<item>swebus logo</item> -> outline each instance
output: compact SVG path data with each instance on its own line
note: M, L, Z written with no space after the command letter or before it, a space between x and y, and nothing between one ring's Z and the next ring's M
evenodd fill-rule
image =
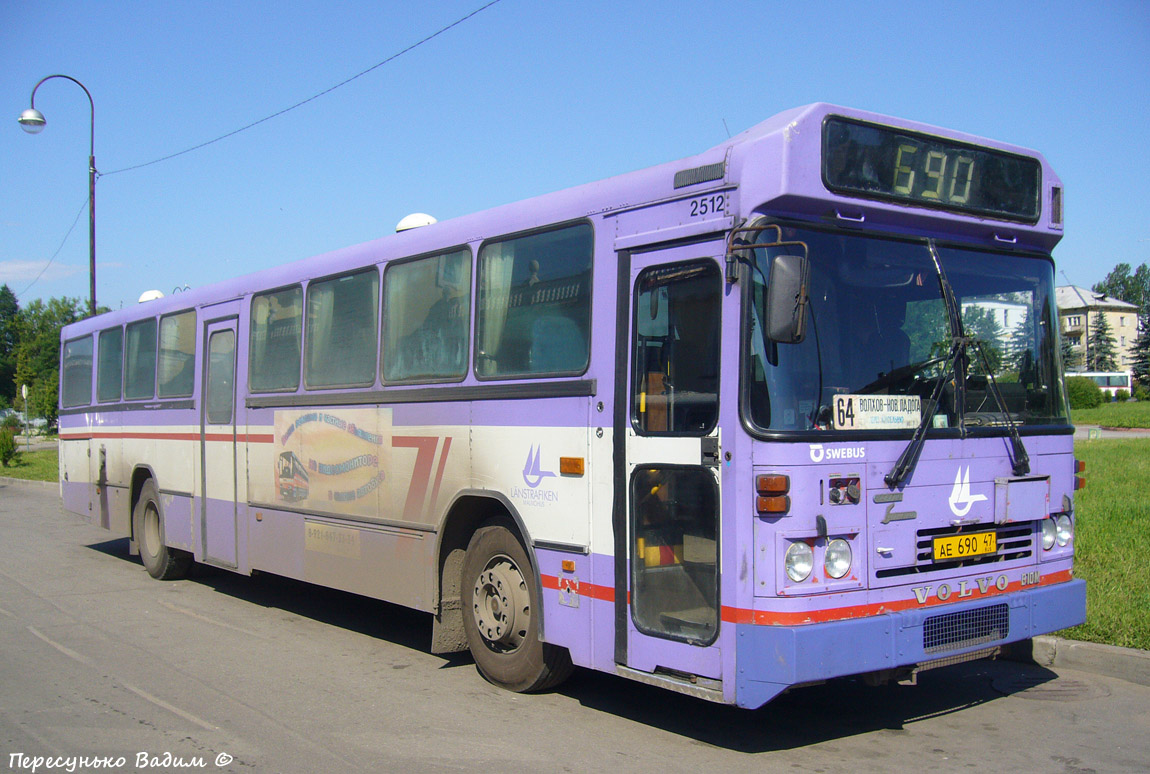
M816 463L826 460L861 460L865 458L865 447L844 447L824 448L824 444L810 444L809 449L810 459Z

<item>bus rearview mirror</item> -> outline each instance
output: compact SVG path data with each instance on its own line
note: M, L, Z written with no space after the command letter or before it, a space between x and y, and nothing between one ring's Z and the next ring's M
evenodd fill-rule
M774 257L770 266L766 329L767 338L776 343L799 343L805 338L805 331L810 269L809 259L800 255L780 255Z

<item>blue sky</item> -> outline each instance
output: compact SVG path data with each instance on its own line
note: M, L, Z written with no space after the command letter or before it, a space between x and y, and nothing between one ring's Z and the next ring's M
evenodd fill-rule
M15 123L38 79L58 72L76 77L92 92L96 109L97 213L98 299L111 308L133 303L144 290L197 286L386 235L405 214L420 210L444 219L697 153L785 109L822 100L899 116L1033 148L1045 154L1066 186L1066 236L1053 255L1074 284L1092 285L1120 260L1137 265L1150 259L1150 130L1150 3L1144 2L775 2L630 2L626 0L503 0L442 35L324 97L216 144L145 168L109 174L195 146L284 109L359 73L484 5L487 0L400 2L166 0L162 2L7 0L0 8L0 275L25 304L36 297L88 297L88 248L86 211L49 267L44 269L86 201L89 105L81 89L59 78L42 86L35 102L49 122L42 134L30 137Z

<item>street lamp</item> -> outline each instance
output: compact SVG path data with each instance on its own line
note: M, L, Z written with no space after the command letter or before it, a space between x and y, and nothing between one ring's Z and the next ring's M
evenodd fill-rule
M41 79L32 90L30 108L22 112L17 121L28 134L37 134L45 128L46 120L42 113L36 109L34 103L36 92L43 83L54 78L63 78L73 82L82 88L89 99L91 110L90 147L89 164L89 232L90 288L89 312L92 317L96 314L96 268L95 245L95 186L97 175L94 157L94 104L90 93L81 82L67 75L55 74Z

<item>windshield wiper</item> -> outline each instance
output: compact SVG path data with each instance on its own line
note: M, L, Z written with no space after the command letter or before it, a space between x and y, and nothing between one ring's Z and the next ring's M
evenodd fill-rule
M1029 472L1029 459L1014 422L999 391L987 358L980 343L965 336L960 307L946 275L934 239L929 239L928 247L937 275L947 314L951 338L951 349L945 360L943 373L933 391L925 414L908 444L889 473L884 476L885 483L893 489L902 484L913 469L925 443L926 434L932 423L948 373L954 373L955 402L960 438L966 438L965 415L965 392L969 358L967 352L971 344L975 344L987 373L992 393L1006 420L1011 439L1012 451L1012 467L1015 475L1024 475Z
M976 341L975 342L979 355L988 378L988 383L996 403L1004 418L1011 441L1011 457L1012 469L1015 476L1027 475L1030 471L1029 458L1019 433L1017 425L1007 406L1006 402L999 389L988 358L981 343Z
M958 363L960 359L964 359L969 340L964 337L953 337L950 353L943 359L944 365L942 371L927 404L927 409L914 433L910 442L899 457L891 471L884 476L885 483L892 489L897 488L905 479L916 464L925 443L926 433L933 423L933 419L938 407L942 392L951 374L955 375L956 390L960 381Z
M947 316L951 342L951 347L946 359L942 374L932 393L927 412L916 429L909 444L904 450L889 473L884 476L885 483L893 489L901 485L914 467L924 445L926 434L932 423L948 374L954 373L955 401L960 437L965 437L963 417L965 398L965 384L968 358L966 352L969 342L964 333L960 307L944 271L934 240L930 239L927 244L939 283Z

